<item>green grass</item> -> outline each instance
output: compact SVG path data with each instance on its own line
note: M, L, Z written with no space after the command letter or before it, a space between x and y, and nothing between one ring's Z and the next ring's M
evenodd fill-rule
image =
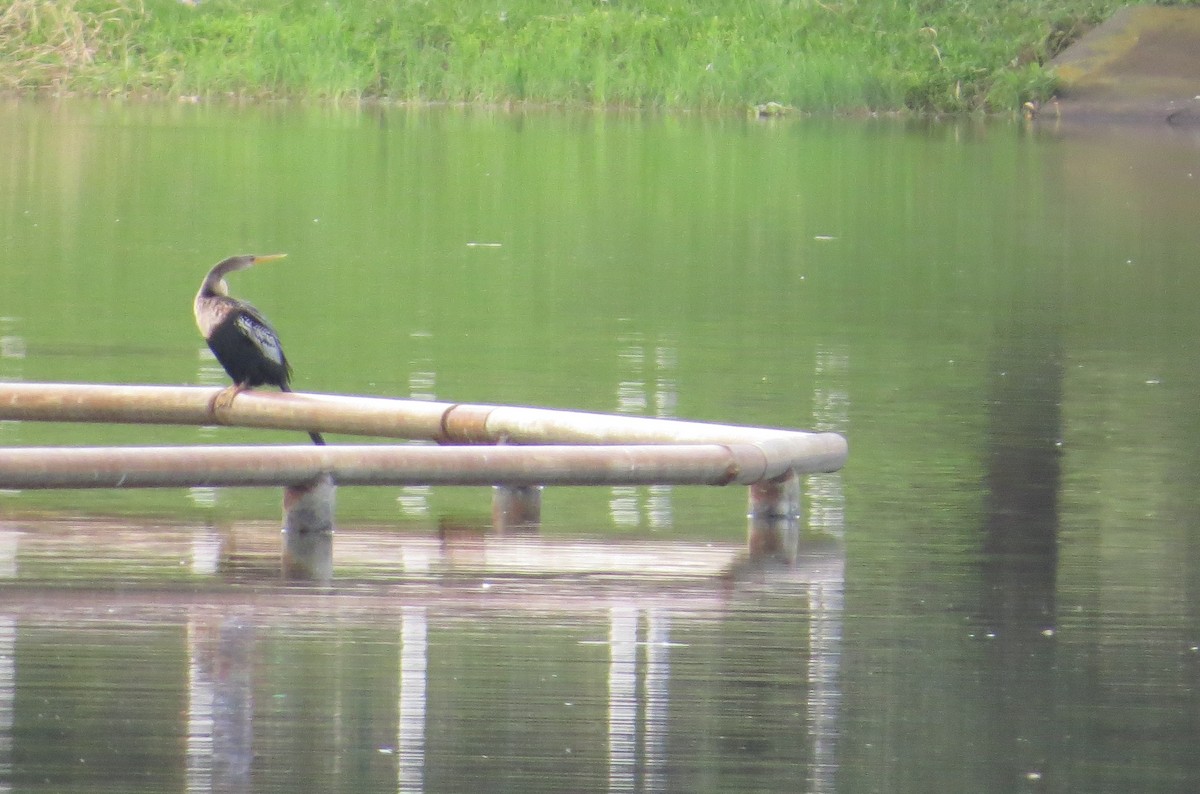
M0 90L215 97L220 96L500 103L525 102L682 109L742 109L770 102L807 111L908 110L946 112L1013 109L1054 92L1055 80L1044 64L1074 38L1123 4L1113 0L767 0L488 0L474 4L437 0L206 0L193 8L173 0L11 0L0 14Z

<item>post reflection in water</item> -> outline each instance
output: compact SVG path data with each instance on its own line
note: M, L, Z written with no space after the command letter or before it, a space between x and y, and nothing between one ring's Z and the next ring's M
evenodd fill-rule
M186 701L184 761L187 791L251 791L275 779L295 763L329 774L363 756L390 769L397 791L414 792L475 779L462 757L496 758L497 768L516 775L524 753L536 759L562 741L580 761L605 757L604 789L616 792L670 790L717 773L695 766L707 741L691 732L705 723L721 733L749 716L740 710L764 695L768 716L761 733L807 778L806 791L833 791L837 769L844 564L839 543L809 539L791 519L751 522L751 551L743 552L725 589L701 588L688 598L648 591L642 595L583 590L573 595L550 590L528 602L523 590L496 594L482 612L468 606L462 595L423 603L393 604L390 596L364 604L320 594L300 603L272 599L268 612L249 604L228 608L198 605L186 611ZM556 727L547 714L527 708L519 670L497 670L485 681L463 672L461 654L475 652L478 637L486 637L485 655L503 647L566 677L570 716L607 724L592 744L565 738L572 730L569 723ZM713 677L706 658L710 623L760 627L747 647L726 649L731 667ZM18 682L13 662L18 624L11 617L0 639L0 729L10 722ZM794 630L777 625L778 614L757 615L761 598L789 591L801 600L785 600L808 640L798 647L775 631L796 637ZM365 660L391 657L397 673L391 711L373 708L388 687ZM327 625L339 637L317 657L306 651L316 625ZM597 642L570 639L601 617L607 630ZM786 727L795 708L807 711L796 734ZM596 667L589 646L605 645L605 667ZM394 616L393 631L374 625L381 610ZM604 691L602 704L589 699L598 684ZM548 623L541 616L547 604L557 604ZM573 648L565 658L554 657L554 647ZM305 712L291 712L292 702L310 704ZM509 677L510 692L491 691ZM289 753L318 754L317 758L291 759ZM374 723L391 723L390 739ZM287 720L276 719L278 707L292 713ZM336 729L321 721L337 713ZM444 695L430 703L431 685ZM744 736L753 745L758 728ZM439 726L430 745L430 724ZM431 629L442 638L431 646ZM523 537L521 548L537 542Z
M12 770L14 714L16 691L16 648L17 626L15 618L0 613L0 791L11 791ZM14 579L17 574L17 554L19 542L19 532L0 526L0 579Z
M829 431L848 434L850 397L848 391L849 366L847 353L842 350L819 350L816 356L812 430L824 432ZM808 492L808 525L813 531L829 533L839 538L843 536L845 503L841 472L811 475L805 479L804 486Z
M424 783L427 676L428 663L427 612L423 606L404 606L401 615L399 726L397 751L399 791L404 792L422 791Z
M808 677L808 725L813 746L808 790L817 794L835 791L838 766L837 747L841 699L840 678L844 599L844 567L837 565L839 558L833 558L826 581L814 581L810 586L810 657Z
M410 333L410 339L418 352L409 363L408 389L409 399L435 401L437 377L432 354L428 349L432 341L432 333L426 330L418 330ZM427 485L408 485L402 487L396 501L401 515L406 517L423 518L430 515L430 499L433 489ZM418 445L432 443L418 440L412 440L407 443Z
M256 634L252 621L239 613L220 616L192 616L187 623L188 650L187 791L237 792L250 790L254 743L253 663Z
M17 628L15 619L0 615L0 791L11 791L13 743L14 711L16 691L16 674L15 661Z
M837 742L841 700L840 681L845 584L845 552L839 545L839 553L828 558L828 567L823 576L815 577L809 586L810 616L810 645L808 722L814 748L808 790L820 794L836 790ZM813 430L847 433L849 429L848 356L844 351L821 350L817 352L813 406ZM844 535L845 500L841 472L808 476L803 484L808 491L808 527L811 533L841 539Z
M842 546L828 535L802 539L797 518L751 516L749 535L751 571L760 567L768 576L767 582L799 584L804 590L808 618L806 696L806 728L810 748L806 790L812 792L830 792L835 790L839 764L837 750L840 723L842 644L844 617L845 559ZM832 510L819 515L835 514Z
M609 791L661 791L665 789L666 744L669 684L669 613L656 608L642 609L628 605L610 607L608 698ZM640 695L638 684L638 647L645 648ZM639 640L643 612L645 617L645 640Z
M617 385L616 411L621 414L650 415L659 418L674 418L678 395L674 373L678 366L678 351L676 342L668 336L654 344L647 344L644 333L627 331L617 338L620 380ZM613 486L610 502L610 516L616 527L636 527L644 524L652 528L669 528L673 520L672 487L664 485L651 485L643 488L628 486Z
M635 788L637 755L636 747L638 702L636 688L638 612L631 605L611 608L609 639L611 657L608 676L608 697L609 791L631 791Z
M645 755L645 791L661 791L666 789L666 742L668 731L668 705L670 664L669 651L670 624L669 612L653 608L647 610L646 673L644 681L645 715L644 751Z

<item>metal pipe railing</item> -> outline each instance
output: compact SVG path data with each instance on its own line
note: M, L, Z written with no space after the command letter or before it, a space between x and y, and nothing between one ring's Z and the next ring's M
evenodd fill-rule
M0 489L222 486L284 486L283 572L316 581L330 579L335 485L497 485L492 514L498 528L539 522L542 485L748 484L750 526L794 521L800 509L800 474L839 470L847 458L846 441L839 435L545 409L299 393L243 392L226 401L221 388L180 386L0 383L0 420L225 425L438 441L443 446L385 445L0 448Z
M448 406L442 403L314 394L249 391L238 394L227 408L215 404L224 389L215 387L104 384L35 383L0 383L0 419L38 421L202 425L223 425L291 430L315 430L369 436L435 440L441 432L442 416Z
M737 453L739 472L733 479L742 483L745 472L754 472L751 482L785 475L838 470L847 458L846 440L836 433L815 433L673 420L510 406L469 405L438 402L320 394L253 391L239 393L226 407L216 404L223 390L215 387L72 384L0 383L0 419L15 420L225 425L399 438L435 440L443 444L588 445L736 445L748 447Z
M746 445L664 445L435 447L406 445L302 446L105 447L101 448L42 447L0 449L0 489L61 488L135 488L205 486L285 486L307 482L327 473L339 485L523 485L753 484L765 476L757 449Z

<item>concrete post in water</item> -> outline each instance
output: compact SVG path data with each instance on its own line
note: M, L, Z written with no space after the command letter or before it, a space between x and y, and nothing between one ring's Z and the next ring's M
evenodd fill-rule
M282 537L282 571L284 579L329 583L332 579L332 566L335 487L331 474L323 473L316 478L305 483L285 487L283 500L284 518Z
M528 485L520 486L500 485L494 487L492 511L493 527L497 533L502 534L507 532L536 531L540 528L541 502L542 485Z
M794 469L779 477L754 483L749 486L748 533L748 550L751 561L774 559L790 563L795 561L799 545L799 523L801 515L801 491L800 480Z
M788 518L797 521L801 514L801 489L800 480L794 468L772 479L752 483L749 488L749 516L753 519L760 518Z
M748 558L753 564L772 560L790 565L795 563L799 555L800 539L800 525L798 520L793 517L750 515L748 525L747 546Z

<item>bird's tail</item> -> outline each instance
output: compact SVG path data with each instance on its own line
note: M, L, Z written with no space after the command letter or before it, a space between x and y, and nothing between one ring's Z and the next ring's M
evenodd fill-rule
M322 446L326 445L326 441L320 433L316 431L309 431L308 434L314 444ZM280 390L284 392L291 392L290 384L286 381L280 385Z

